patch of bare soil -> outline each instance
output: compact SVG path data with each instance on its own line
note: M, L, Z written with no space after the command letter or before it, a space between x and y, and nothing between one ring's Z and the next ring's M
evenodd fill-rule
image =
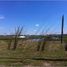
M54 67L50 64L52 63L44 62L43 65L43 67Z
M0 65L0 67L7 67L4 65Z

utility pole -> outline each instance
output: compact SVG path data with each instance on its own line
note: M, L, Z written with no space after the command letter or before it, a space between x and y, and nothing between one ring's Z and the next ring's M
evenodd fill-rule
M64 22L64 16L63 14L62 19L61 30L61 45L63 42L63 34Z

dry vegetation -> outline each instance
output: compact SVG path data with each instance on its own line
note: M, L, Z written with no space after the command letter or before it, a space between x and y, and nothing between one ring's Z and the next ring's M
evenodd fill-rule
M18 44L17 42L17 46L16 50L12 50L13 46L14 45L12 45L10 50L7 50L8 45L9 41L10 40L6 41L8 40L0 40L0 65L4 65L0 67L12 67L10 66L15 67L37 67L35 66L42 67L50 67L48 66L52 67L53 66L54 67L59 66L62 67L60 66L65 67L63 66L67 65L67 61L56 61L58 62L54 61L55 62L51 61L39 60L35 60L32 58L53 58L51 59L58 58L67 58L67 55L65 51L64 50L63 44L62 46L60 42L61 41L48 41L46 42L44 51L37 51L37 46L39 43L38 42L34 42L30 39L26 40L19 40Z

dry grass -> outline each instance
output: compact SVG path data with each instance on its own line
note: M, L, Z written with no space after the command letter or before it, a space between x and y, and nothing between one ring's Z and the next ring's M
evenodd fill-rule
M17 45L17 49L15 51L11 50L7 50L8 42L6 41L1 40L0 43L0 58L4 58L2 59L0 59L0 63L1 65L5 65L11 67L11 66L14 67L12 66L17 67L21 67L25 66L23 67L28 66L26 67L32 66L30 67L37 66L42 66L42 67L46 66L44 67L52 66L56 65L54 66L59 65L59 67L62 63L62 67L63 66L67 64L67 62L58 62L57 65L55 61L55 63L53 62L49 62L38 60L39 61L35 60L33 60L31 59L35 57L50 58L66 58L67 55L64 50L63 45L61 46L60 42L50 41L47 42L45 47L46 49L42 52L39 51L38 53L37 48L37 44L39 43L35 42L34 42L30 40L26 40L22 42L21 40L18 44L20 43L22 45ZM8 58L21 58L19 59L6 59Z

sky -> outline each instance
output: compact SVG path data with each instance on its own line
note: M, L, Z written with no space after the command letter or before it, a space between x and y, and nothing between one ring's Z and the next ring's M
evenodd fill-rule
M15 28L16 30L18 26L22 27L23 25L23 34L59 34L61 31L61 25L62 19L62 15L64 15L64 33L67 33L67 1L0 1L0 34L14 34L15 32Z

